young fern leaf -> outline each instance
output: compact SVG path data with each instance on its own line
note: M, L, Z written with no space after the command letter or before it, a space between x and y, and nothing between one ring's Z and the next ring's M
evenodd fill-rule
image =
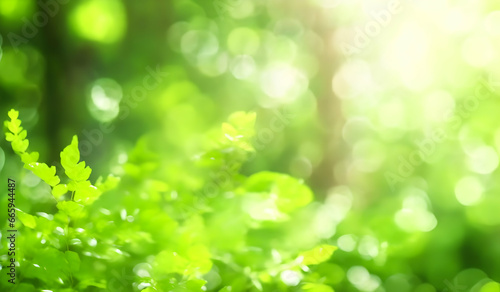
M60 154L61 160L61 164L65 170L66 174L71 181L67 186L67 190L74 192L74 201L84 204L89 204L99 197L102 191L93 185L91 183L88 179L92 171L90 167L86 166L84 161L80 162L80 153L78 147L78 139L76 135L74 135L71 144L66 147Z
M52 193L55 198L58 199L69 191L73 192L74 196L74 201L82 204L90 204L101 195L102 192L115 188L120 179L110 176L103 183L99 180L96 187L88 180L92 171L90 167L86 166L85 162L79 162L80 158L80 153L78 149L78 137L74 136L71 143L61 153L61 162L66 174L71 181L67 184L60 184L60 179L56 174L56 169L54 166L50 167L47 164L38 162L39 154L36 152L27 152L29 141L27 138L27 133L21 125L21 120L18 119L19 112L11 108L8 114L10 121L5 121L6 131L6 140L10 142L15 153L20 156L25 168L30 170L41 179L52 187Z
M20 156L25 168L30 170L48 184L53 187L57 185L60 181L59 177L56 174L56 169L54 166L50 167L46 164L37 162L39 157L38 152L27 152L29 141L27 138L27 132L21 125L21 120L17 119L20 113L12 108L8 113L11 121L5 121L5 125L7 129L6 134L6 140L11 142L12 148L15 153Z
M24 167L30 170L36 175L49 185L53 187L57 185L60 181L59 177L56 174L56 169L54 166L50 167L47 164L43 163L33 162L35 163L31 163L25 164L25 166Z
M60 154L61 160L61 164L65 170L66 175L73 181L78 182L84 181L88 180L92 170L88 166L87 167L83 161L79 163L80 157L78 146L78 139L76 135L74 135L71 144L65 148Z

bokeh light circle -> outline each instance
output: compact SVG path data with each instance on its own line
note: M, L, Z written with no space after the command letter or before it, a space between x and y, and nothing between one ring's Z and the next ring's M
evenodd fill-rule
M107 122L111 121L117 117L119 113L119 105L123 95L122 88L114 79L103 78L95 81L91 85L87 100L87 106L90 113L95 119L101 122Z

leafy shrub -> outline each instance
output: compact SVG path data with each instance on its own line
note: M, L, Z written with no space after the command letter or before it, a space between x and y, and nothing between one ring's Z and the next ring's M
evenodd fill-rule
M16 284L13 289L4 272L0 283L2 290L31 291L49 290L59 291L293 291L327 292L333 290L324 276L333 271L316 268L328 261L336 248L328 243L321 243L311 230L311 215L318 207L312 203L313 194L303 182L287 175L264 171L245 177L238 171L254 150L250 141L254 135L255 113L235 112L221 128L210 131L204 144L205 151L194 159L184 158L172 162L158 161L158 154L148 149L147 144L139 141L124 167L125 175L120 178L111 175L91 182L92 169L80 160L77 135L60 154L62 170L40 162L38 152L28 152L30 143L15 110L11 110L5 125L6 138L26 168L51 187L52 205L48 210L16 209L19 220L16 257L19 264ZM170 174L182 168L188 176L171 178ZM1 254L7 254L5 245Z

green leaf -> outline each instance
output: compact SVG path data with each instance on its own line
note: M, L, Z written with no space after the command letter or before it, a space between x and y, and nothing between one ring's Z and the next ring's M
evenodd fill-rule
M20 135L18 135L20 139L25 139L27 136L27 132L26 130L22 130L19 134Z
M36 228L36 222L35 217L18 209L17 210L17 216L23 225L29 228L34 229Z
M68 186L65 184L59 184L55 186L54 186L52 190L52 192L53 196L57 199L61 196L65 194L68 190Z
M49 168L45 163L41 163L35 162L37 163L32 163L25 165L25 169L26 168L30 170L36 175L52 187L58 184L60 181L59 177L56 174L56 170L54 166L53 166Z
M21 159L24 164L31 164L37 162L39 157L39 153L37 152L27 153L29 152L25 152L21 154Z
M38 161L39 157L39 153L37 152L31 152L30 156L31 156L33 162L34 162Z
M265 171L264 172L260 172L249 177L246 181L243 187L245 192L267 192L271 198L271 194L276 197L276 204L279 210L285 213L289 213L298 208L306 205L313 200L313 193L302 181L287 175Z
M6 133L6 139L8 142L12 142L15 138L14 134L10 133Z
M495 281L490 281L482 286L480 292L496 292L500 291L500 283L494 282Z
M79 181L81 182L76 182L74 198L75 202L79 202L83 204L89 204L99 197L101 193L99 189L91 184L89 181Z
M304 265L314 265L319 264L326 261L331 257L334 252L334 251L338 249L336 246L328 245L329 244L324 244L316 247L310 250L304 252L299 255L302 257L302 262L300 262Z
M28 164L36 162L37 161L32 161L32 158L30 154L26 152L25 152L20 155L21 159L21 160L24 164Z
M223 123L222 125L222 129L223 133L227 139L228 138L231 141L237 140L238 138L238 132L231 124L227 123Z
M249 152L255 151L252 145L250 140L255 134L255 121L256 115L255 113L235 112L228 118L228 122L222 124L222 133L225 138L233 143L237 147Z
M106 289L107 287L106 283L104 283L104 280L101 280L103 283L95 281L94 279L84 279L80 281L77 287L81 289L81 290L78 291L88 291L87 287L94 287L102 289L101 291L110 291ZM95 288L93 288L94 290L95 292Z
M26 151L29 145L29 141L28 140L24 140L17 138L16 139L12 141L12 147L15 152L17 152L21 153Z
M78 148L78 140L77 135L73 136L71 144L64 148L60 155L61 159L61 163L62 165L66 170L74 167L78 163L80 158L80 154Z
M19 130L19 126L17 122L19 120L14 120L9 123L8 124L8 128L13 134L17 135L21 130L20 128Z
M19 113L19 112L13 109L12 109L8 112L8 116L12 119L10 120L14 120L18 119Z
M307 283L302 286L302 291L313 292L334 292L334 290L329 286L323 284Z
M73 201L62 201L57 203L57 208L62 212L73 218L79 218L83 209L83 205L77 203Z
M199 244L191 246L187 249L186 256L190 263L189 271L195 271L199 272L203 274L207 273L212 269L211 255L208 248L206 246Z
M255 112L246 113L246 112L239 111L232 114L230 116L227 121L231 124L242 133L246 135L253 135L255 131L254 127L255 127L256 116Z
M186 288L190 290L188 291L204 291L203 288L203 287L207 282L206 280L194 278L195 279L188 280L186 283Z
M96 186L101 192L105 192L113 189L116 188L120 181L120 178L112 175L109 175L104 182L100 182L99 178L97 184L96 182Z
M156 256L155 261L155 269L163 273L175 273L184 274L185 271L189 264L189 261L175 252L171 251L162 251Z
M69 265L70 271L73 273L75 273L79 271L80 267L80 260L79 256L76 252L70 251L66 251L65 254L66 259Z
M82 162L77 164L73 167L69 168L66 169L66 173L69 178L73 180L78 182L80 181L84 181L88 179L90 175L92 170L91 171L90 167L85 167L85 162Z
M61 278L65 282L69 280L68 273L68 262L66 261L65 254L54 247L48 246L37 250L32 256L32 259L29 261L31 269L26 270L24 276L27 278L37 278L46 283L45 285L54 287L59 286L60 282L57 278ZM34 267L35 264L38 267Z
M64 169L67 176L72 180L78 182L85 181L89 178L92 171L90 167L86 166L84 161L79 163L80 157L80 153L78 149L78 139L76 135L74 135L71 144L64 148L60 155L61 159L61 163Z
M16 291L31 292L36 292L37 290L32 284L24 283L18 283L20 284L16 286Z

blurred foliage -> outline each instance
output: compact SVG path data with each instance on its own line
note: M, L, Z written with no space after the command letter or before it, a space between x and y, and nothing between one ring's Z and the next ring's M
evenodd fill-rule
M130 286L137 290L156 291L205 291L209 284L213 289L246 290L277 290L284 284L279 278L280 273L295 271L286 281L298 282L308 267L328 261L336 247L325 244L306 250L317 239L301 244L290 245L301 229L287 228L283 220L294 215L294 210L310 203L313 198L311 191L298 180L286 175L269 172L261 172L246 178L238 174L239 166L226 170L228 184L209 192L196 190L195 181L211 181L206 175L228 164L243 163L242 158L254 150L245 140L249 139L254 131L255 113L235 112L219 130L214 130L212 147L190 164L197 164L202 171L197 175L192 173L189 181L174 181L162 169L165 165L145 166L152 172L145 176L142 168L145 163L132 161L124 165L126 175L121 186L117 188L118 180L111 175L103 182L100 177L94 185L88 179L92 171L80 158L77 136L59 155L68 180L58 178L55 168L37 161L37 152L27 152L29 141L15 110L11 110L5 125L7 130L6 137L29 170L50 186L57 212L50 214L41 211L33 215L18 209L18 217L22 231L18 244L20 269L19 276L26 289L45 288L60 291L85 291L97 288L117 290ZM147 153L138 151L137 161L149 160ZM123 278L113 279L113 272L120 268ZM125 281L126 285L118 289L113 281ZM0 276L6 285L9 275L5 273ZM222 269L226 270L227 275L216 273ZM222 278L232 274L240 274L236 277ZM309 290L326 289L310 286Z
M497 115L500 109L500 5L497 1L286 0L177 0L148 3L120 0L44 0L40 1L0 0L0 115L6 119L0 153L1 180L16 179L17 236L16 241L17 285L8 284L7 223L8 190L1 191L0 291L338 291L417 292L456 291L490 292L500 290L500 232L498 171L500 144L500 126Z

